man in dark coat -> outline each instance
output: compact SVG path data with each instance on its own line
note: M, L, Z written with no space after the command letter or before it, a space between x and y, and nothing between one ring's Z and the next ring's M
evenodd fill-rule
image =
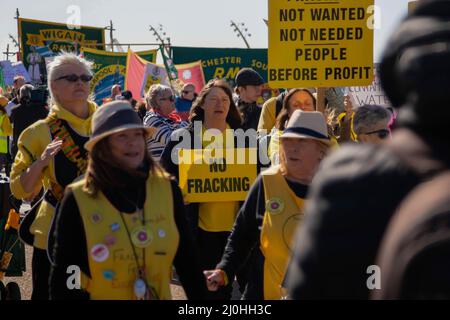
M256 103L261 94L264 81L262 77L254 70L250 68L242 68L235 77L236 87L236 92L238 95L238 99L236 104L243 120L242 126L244 130L252 129L257 130L262 108Z
M13 138L11 151L13 161L18 150L17 142L20 135L26 128L37 121L41 119L45 119L48 115L48 111L44 103L32 101L31 98L33 87L32 85L27 84L22 86L19 92L19 102L21 103L15 106L11 109L11 115L10 119L13 126Z
M438 0L423 0L410 16L406 18L391 38L383 57L381 65L381 79L382 85L393 106L399 108L399 127L394 133L391 141L381 146L366 144L343 147L325 161L310 189L310 199L305 214L305 220L298 233L294 254L286 281L292 299L366 299L380 288L378 279L383 277L383 270L379 270L375 264L381 241L393 214L404 198L421 182L434 177L450 167L450 134L448 129L450 122L450 96L447 91L450 86L450 28L448 22L450 18L450 1ZM395 264L395 259L389 262Z

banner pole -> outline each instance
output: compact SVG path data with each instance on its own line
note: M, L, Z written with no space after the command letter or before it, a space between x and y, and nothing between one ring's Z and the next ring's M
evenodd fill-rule
M21 61L22 54L21 41L22 40L21 37L19 30L19 21L20 15L19 10L20 9L16 8L16 16L13 18L17 20L17 33L18 45L18 49L19 53L17 57L17 61Z

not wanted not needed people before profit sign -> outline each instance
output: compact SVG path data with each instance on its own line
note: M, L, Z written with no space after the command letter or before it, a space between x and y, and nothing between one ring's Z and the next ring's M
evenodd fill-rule
M269 0L269 39L268 62L269 66L268 75L269 85L274 88L363 86L371 84L373 77L373 50L374 0Z

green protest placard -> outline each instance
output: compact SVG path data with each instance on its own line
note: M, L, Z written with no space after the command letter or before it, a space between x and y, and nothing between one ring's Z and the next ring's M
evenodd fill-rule
M255 70L267 81L267 49L245 49L223 48L207 48L185 47L172 47L173 59L175 64L181 64L192 63L190 62L201 60L206 82L216 77L221 78L225 78L231 81L233 80L240 69L245 67L249 67Z
M326 87L359 86L368 85L372 82L373 74L373 46L374 0L285 0L269 0L269 48L268 52L269 68L268 73L271 88L313 87Z

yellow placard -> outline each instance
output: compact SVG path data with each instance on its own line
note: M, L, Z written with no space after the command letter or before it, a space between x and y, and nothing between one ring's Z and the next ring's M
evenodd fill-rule
M257 175L257 148L237 148L235 149L192 149L194 150L182 149L179 152L179 182L185 201L192 203L201 202L244 201L250 188Z
M373 77L373 31L375 23L375 13L374 0L269 0L269 15L268 82L271 88L365 86L371 84Z

